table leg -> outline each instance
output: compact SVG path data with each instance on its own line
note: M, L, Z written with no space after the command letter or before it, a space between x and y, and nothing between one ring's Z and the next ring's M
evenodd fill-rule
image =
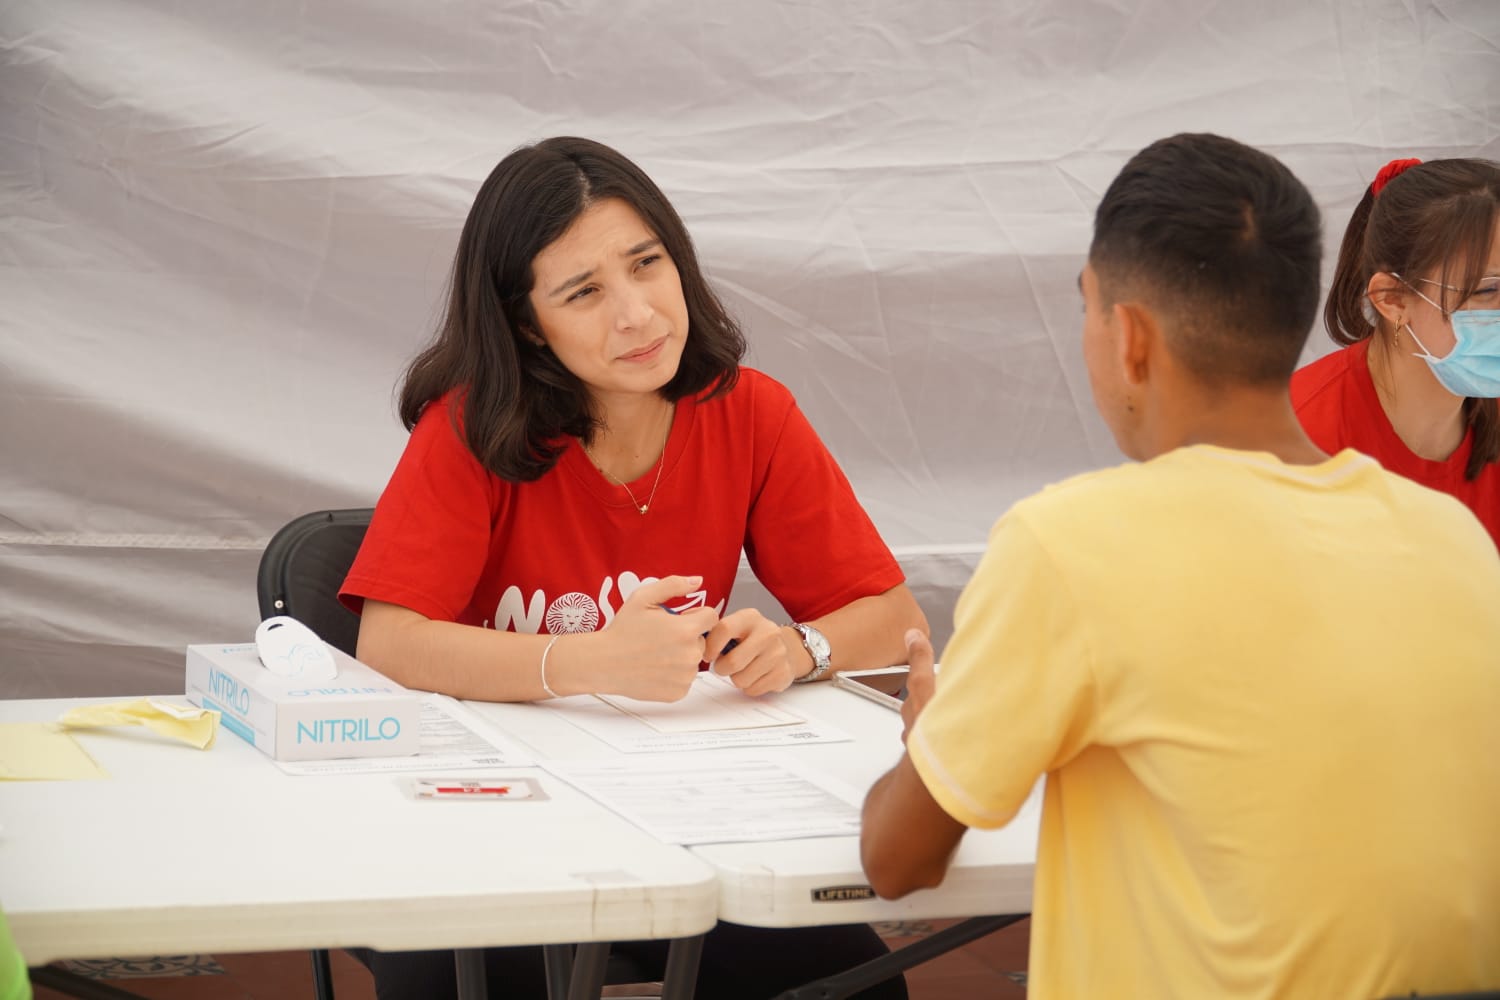
M609 942L590 942L578 945L573 962L572 977L567 994L568 1000L598 1000L603 988L610 947Z
M314 994L317 1000L333 1000L334 994L331 969L331 960L329 951L325 949L318 949L311 952L311 959L313 971Z
M837 974L784 992L775 1000L842 1000L917 965L1026 918L1030 914L1018 914L971 918L877 958Z
M574 952L572 944L553 944L543 946L547 993L549 1000L564 1000L568 997L574 961Z
M487 1000L487 988L483 949L471 948L455 950L455 969L457 985L457 1000Z
M703 946L703 934L690 937L674 939L670 943L663 981L662 1000L692 1000Z

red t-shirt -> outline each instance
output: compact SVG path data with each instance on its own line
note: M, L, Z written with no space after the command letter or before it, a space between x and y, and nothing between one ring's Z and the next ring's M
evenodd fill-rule
M1293 374L1290 397L1303 427L1317 446L1331 454L1348 447L1375 458L1384 468L1436 490L1453 495L1473 510L1500 548L1500 463L1486 463L1476 480L1465 479L1465 469L1474 445L1474 434L1471 428L1456 451L1443 461L1431 461L1415 455L1397 435L1380 402L1367 364L1368 339L1316 360Z
M796 621L815 619L861 597L882 593L905 580L900 568L855 497L851 486L784 386L760 372L744 368L730 393L709 401L679 400L655 494L643 516L623 489L603 476L571 439L556 465L535 482L509 483L485 470L450 423L450 395L424 410L373 516L367 535L340 593L345 604L358 612L365 598L400 605L431 618L527 633L595 631L607 625L637 584L669 575L702 575L704 587L682 604L702 603L724 611L743 548L757 576ZM628 487L644 503L658 472L654 467Z

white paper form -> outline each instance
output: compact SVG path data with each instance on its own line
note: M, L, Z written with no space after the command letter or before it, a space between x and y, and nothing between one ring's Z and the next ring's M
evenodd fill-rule
M362 774L506 767L534 766L536 762L531 753L503 735L465 706L451 697L433 693L421 697L420 750L414 755L302 761L274 761L279 768L291 775Z
M589 761L542 761L542 766L666 844L686 845L764 841L815 837L859 835L860 821L859 794L855 789L786 755L673 755Z
M661 708L669 711L672 704L637 702L641 715L628 714L594 695L578 695L536 703L560 714L569 722L620 752L635 754L741 747L752 748L850 741L848 734L822 721L807 717L796 723L770 725L757 728L738 728L706 731L662 732L641 717ZM706 679L701 673L689 698L694 697L700 686L711 689L717 683L725 683L722 678Z
M800 716L744 694L727 678L707 670L700 673L683 699L672 703L645 701L618 695L598 694L599 699L630 715L635 716L655 730L662 733L717 732L742 729L754 729L799 724L805 720Z

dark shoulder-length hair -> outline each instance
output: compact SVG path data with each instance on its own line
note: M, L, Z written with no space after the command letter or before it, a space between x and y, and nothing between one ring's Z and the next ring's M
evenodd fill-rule
M399 394L399 413L410 430L428 405L451 391L456 395L451 417L470 450L485 467L508 482L534 481L553 467L571 435L589 443L599 422L586 387L549 351L524 336L538 326L529 298L534 282L533 263L537 255L560 237L587 208L604 199L617 198L630 205L664 247L679 272L690 326L677 372L660 392L670 401L705 392L708 399L732 389L745 348L743 333L705 280L687 230L666 197L638 166L610 147L583 138L555 137L515 150L499 162L479 190L464 225L452 269L447 309L435 338L408 366Z
M1442 283L1459 290L1442 292L1445 313L1471 295L1486 275L1491 246L1500 216L1500 164L1484 159L1440 159L1412 165L1378 189L1374 182L1367 188L1346 229L1324 312L1324 324L1332 340L1346 347L1372 336L1383 319L1364 310L1369 281L1376 273L1393 272L1411 280L1437 269ZM1464 473L1469 481L1478 477L1486 464L1500 460L1500 406L1495 399L1467 398L1463 404L1465 420L1475 433L1474 445ZM1456 269L1463 260L1463 273Z

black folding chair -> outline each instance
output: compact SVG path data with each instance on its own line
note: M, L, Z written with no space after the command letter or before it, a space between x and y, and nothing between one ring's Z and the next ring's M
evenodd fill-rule
M355 652L360 619L337 600L338 591L360 547L373 512L371 508L316 511L295 518L277 531L265 548L258 567L257 590L261 619L286 614L302 622L328 643L352 656ZM321 1000L332 1000L333 994L329 951L321 949L312 952L315 995Z
M337 598L338 591L360 547L372 514L371 508L318 511L297 517L280 529L268 543L258 566L257 584L261 619L286 614L309 626L322 640L353 656L359 629L359 617L344 608Z

